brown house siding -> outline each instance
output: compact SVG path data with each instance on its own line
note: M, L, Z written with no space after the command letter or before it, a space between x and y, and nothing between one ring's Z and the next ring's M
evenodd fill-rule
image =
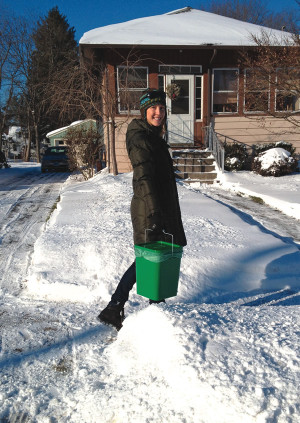
M127 118L127 123L123 124L116 129L116 153L118 169L118 172L122 173L126 173L132 171L132 169L129 158L128 157L126 146L126 133L127 127L131 119L130 118L129 122ZM117 123L121 123L120 122L121 119L117 119Z
M283 119L275 118L267 115L263 120L260 118L241 116L215 116L215 131L225 136L230 137L236 140L250 145L281 141L291 142L296 149L297 153L300 154L300 138L299 129ZM300 126L300 116L294 118L299 121Z

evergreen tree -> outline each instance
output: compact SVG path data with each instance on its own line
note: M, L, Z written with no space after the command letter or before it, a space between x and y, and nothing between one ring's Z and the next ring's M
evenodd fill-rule
M75 33L74 27L70 28L65 16L61 15L57 7L55 7L49 11L47 17L38 22L36 30L34 32L33 37L35 44L35 50L33 56L33 67L35 67L36 75L40 82L47 82L55 72L65 65L68 61L73 61L77 59L77 44L74 37Z
M33 33L34 49L32 56L28 82L29 89L30 93L34 91L35 97L33 112L33 118L35 129L36 145L45 137L46 133L63 123L59 121L59 112L50 108L49 98L50 98L52 83L55 77L55 74L67 65L70 66L70 63L74 63L74 66L78 65L78 48L75 39L75 29L70 27L65 16L61 15L57 7L49 11L47 16L39 21ZM39 157L39 152L37 149L37 154Z

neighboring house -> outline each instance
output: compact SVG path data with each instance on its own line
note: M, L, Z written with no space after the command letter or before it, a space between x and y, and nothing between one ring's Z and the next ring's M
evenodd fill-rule
M64 146L65 144L65 139L67 132L70 128L83 127L87 127L90 125L97 127L97 124L95 120L91 119L88 119L84 120L76 121L67 126L63 127L52 131L46 134L46 136L49 140L50 142L50 146Z
M3 135L3 145L2 149L8 159L18 159L22 158L22 154L24 149L27 142L26 136L25 136L24 132L21 127L17 126L9 126L7 133Z
M149 87L167 90L168 141L173 149L202 148L208 147L204 129L211 125L217 132L241 142L252 144L282 140L292 142L300 154L300 136L282 119L266 117L266 123L263 127L260 122L253 118L259 111L247 110L246 103L247 69L243 69L239 63L239 52L241 48L253 48L254 44L250 34L258 36L265 30L279 38L289 34L278 31L187 7L166 14L138 19L95 29L84 34L80 41L81 60L102 63L106 66L110 80L108 82L118 102L118 120L128 119L128 113L133 117L139 116L138 100L143 91ZM119 172L126 172L131 170L125 147L126 124L117 132L116 143L116 152ZM139 64L127 66L126 60L131 57L139 58ZM299 97L293 105L295 111L300 109ZM270 134L270 126L274 131L278 130L278 135ZM128 94L131 95L131 103L128 107ZM172 95L177 96L176 101L171 100ZM269 93L274 99L275 93ZM269 107L275 107L275 101ZM283 137L282 128L286 129Z

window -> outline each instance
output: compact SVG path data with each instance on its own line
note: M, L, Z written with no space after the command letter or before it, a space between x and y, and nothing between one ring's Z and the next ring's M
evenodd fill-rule
M64 146L65 144L64 139L60 139L61 138L57 139L54 139L53 141L55 146Z
M177 75L178 74L202 74L202 66L186 65L159 65L159 72L163 74Z
M261 77L259 73L254 70L246 69L244 74L245 80L245 95L244 112L261 112L269 110L269 84L268 77Z
M294 112L300 110L300 97L299 93L300 79L300 73L299 69L293 68L288 68L284 69L276 69L276 111L283 112Z
M190 90L190 85L189 80L185 79L173 79L175 80L171 80L171 84L175 84L180 87L180 93L177 97L175 101L171 101L171 113L172 115L181 114L188 115L190 112L190 96L189 98Z
M202 117L202 77L198 77L198 75L195 79L195 114L196 120L200 120Z
M119 113L125 113L129 111L139 113L139 99L144 91L148 88L148 67L125 67L121 66L117 68L118 95L119 109Z
M238 69L213 69L213 113L237 113L238 84Z

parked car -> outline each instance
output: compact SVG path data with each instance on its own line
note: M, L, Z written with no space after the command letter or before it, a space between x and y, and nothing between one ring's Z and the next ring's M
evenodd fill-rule
M41 170L43 173L47 171L67 171L69 170L69 166L67 152L67 147L61 146L53 146L55 147L51 147L47 148L43 156L41 166Z

